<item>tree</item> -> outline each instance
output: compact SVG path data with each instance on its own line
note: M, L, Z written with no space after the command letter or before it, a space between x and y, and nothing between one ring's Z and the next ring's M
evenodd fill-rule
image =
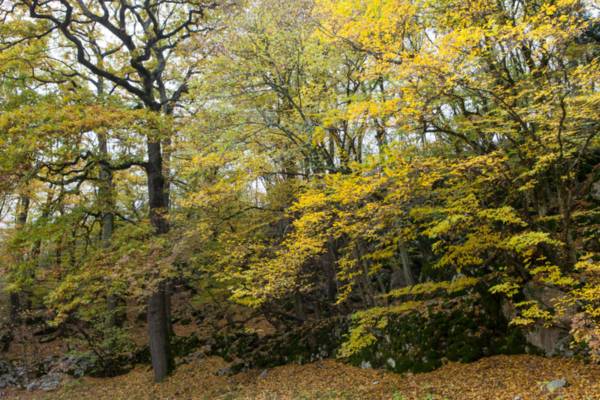
M48 30L44 34L59 33L65 49L86 69L100 80L105 80L111 83L133 102L151 111L168 117L174 113L178 103L187 90L189 81L197 72L192 50L199 49L201 36L213 28L206 22L206 14L218 5L213 2L177 2L165 1L132 3L123 1L108 3L101 1L68 1L64 0L45 2L33 1L17 2L17 11L25 9L31 19L43 21ZM170 228L167 220L168 206L168 193L163 153L163 145L168 142L170 133L158 130L147 137L147 150L148 160L142 164L148 176L148 193L150 217L157 235L165 234ZM160 283L148 301L148 318L150 345L156 381L162 381L173 366L169 353L168 300L165 291L165 283ZM90 42L88 32L100 39ZM181 53L185 46L188 53Z
M359 112L344 114L351 125L370 117L374 121L387 121L391 150L380 164L365 164L346 177L333 175L315 179L291 208L292 227L274 250L239 264L244 283L234 294L239 300L257 305L285 297L299 288L313 291L321 276L307 272L327 253L327 242L336 241L337 278L348 283L338 302L354 298L356 290L362 307L378 305L377 292L387 293L383 271L396 259L409 266L411 252L417 260L410 268L419 275L418 282L428 279L451 279L461 273L486 280L491 292L527 297L525 286L556 287L582 298L581 285L587 286L586 296L592 296L586 278L572 272L578 260L591 245L572 216L594 213L595 205L584 206L591 178L581 178L593 165L598 142L597 87L592 83L598 76L596 43L586 34L594 23L593 12L580 1L480 2L469 8L455 2L361 1L317 1L316 13L322 24L321 38L339 47L347 46L367 57L362 78L382 79L384 97L370 91L354 109ZM542 318L555 318L550 306L528 299L514 302L524 313L513 322L530 324ZM580 262L587 274L595 263ZM411 179L426 176L424 187ZM559 223L558 233L550 221ZM576 245L575 235L584 240ZM407 179L410 184L396 188Z

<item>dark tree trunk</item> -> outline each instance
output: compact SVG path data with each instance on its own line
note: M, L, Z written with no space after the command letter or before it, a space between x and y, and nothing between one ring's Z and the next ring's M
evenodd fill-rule
M163 176L165 181L164 186L164 190L163 194L164 198L164 208L168 211L170 207L170 194L171 190L170 183L171 170L170 172L171 156L172 149L171 151L172 142L171 138L165 138L162 143L162 166Z
M170 327L168 296L166 292L166 282L161 282L158 287L148 300L148 321L149 343L155 381L161 383L173 369L173 362L170 350L170 343L169 339ZM150 219L157 235L165 234L170 230L166 216L167 208L165 192L165 181L162 160L161 146L160 142L149 142L147 146L148 152L147 175L148 181L149 207Z
M157 289L150 297L148 301L148 322L149 344L154 375L154 379L157 383L163 381L173 369L173 362L169 344L169 329L170 321L168 321L167 304L167 296L164 283L161 283Z
M362 243L359 241L355 246L355 255L359 268L362 269L362 275L359 280L361 291L363 306L368 307L372 307L376 305L376 301L375 292L372 285L371 280L369 273L369 268L363 256L364 252Z
M326 273L326 280L327 300L332 303L336 301L337 297L338 288L337 273L336 269L337 261L337 254L336 250L337 244L335 240L330 237L327 242L327 252L324 256L324 266Z
M20 322L20 296L18 292L12 292L11 291L9 301L10 299L10 321L13 326L18 325Z
M174 337L175 335L171 321L172 311L171 313L172 307L172 295L174 291L174 282L171 280L167 280L165 283L165 304L166 310L167 326L168 332L170 337Z
M100 178L98 200L100 204L101 214L101 238L102 246L107 249L111 246L114 227L114 207L113 184L113 174L108 163L109 159L107 135L103 134L98 134L99 148L100 155L106 163L103 163L100 167ZM109 327L122 326L126 319L125 312L119 311L119 306L123 305L123 300L116 295L110 294L107 300L107 306L109 313L107 323Z
M294 294L294 311L297 318L297 319L302 321L306 320L306 315L303 300L301 295L299 291L297 289Z
M17 206L16 225L19 230L24 228L27 222L30 205L30 200L29 196L25 195L21 195L18 202ZM9 317L12 324L16 325L20 323L21 303L21 293L17 292L11 292L9 297L10 305ZM24 262L24 259L20 260Z
M402 263L403 273L405 281L406 281L407 285L411 286L415 284L415 281L412 272L412 268L409 255L408 250L405 245L401 243L400 246L400 256Z
M108 248L111 243L114 227L114 208L113 185L113 173L109 164L108 138L106 133L98 133L99 152L101 157L105 162L100 165L100 171L99 198L101 210L102 224L101 240L104 247ZM100 101L104 101L104 78L99 77L96 83L97 87L97 96ZM101 58L101 53L96 55Z
M149 142L147 145L148 154L147 173L149 201L149 209L151 222L157 234L166 234L169 230L168 222L165 217L168 210L166 202L167 198L165 195L166 185L162 164L161 142Z
M571 183L560 183L560 179L557 179L558 184L557 193L559 209L562 219L562 239L565 244L566 249L567 261L571 266L576 264L577 260L577 255L573 237L572 224L572 200L573 196L570 188L575 184Z
M412 271L412 266L409 255L407 247L404 243L400 242L398 246L401 268L400 270L396 269L393 273L391 285L392 288L396 288L406 286L411 286L415 284L415 280Z

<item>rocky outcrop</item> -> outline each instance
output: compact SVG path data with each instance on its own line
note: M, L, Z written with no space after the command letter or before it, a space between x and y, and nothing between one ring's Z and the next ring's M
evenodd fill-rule
M576 311L573 309L565 312L554 326L546 326L542 323L538 323L527 329L524 329L524 335L527 343L533 346L546 356L573 356L573 351L571 347L572 338L569 332L572 318ZM566 295L564 292L556 288L548 286L544 286L530 282L524 286L523 293L525 300L533 300L539 302L543 307L552 308L556 300ZM509 301L503 303L502 311L505 317L509 320L513 319L516 315L516 310Z
M286 331L265 336L241 331L224 335L220 335L213 339L208 345L211 354L222 356L229 361L233 361L233 365L229 367L227 373L234 373L247 368L268 368L293 362L300 363L314 362L329 357L333 357L343 341L343 337L348 327L347 319L342 316L333 318L311 321Z
M494 301L477 295L445 300L430 304L426 311L416 310L397 315L389 315L385 329L373 332L379 338L377 342L349 358L354 365L382 368L399 372L411 371L416 372L431 371L441 366L446 361L471 362L483 357L499 354L513 354L527 352L526 341L520 331L508 325L507 321L501 314Z
M95 367L93 359L84 355L67 355L63 356L53 356L45 358L35 365L25 365L21 363L5 360L0 360L0 389L8 387L16 387L32 391L37 390L49 391L57 389L64 380L69 377L80 377L90 373Z

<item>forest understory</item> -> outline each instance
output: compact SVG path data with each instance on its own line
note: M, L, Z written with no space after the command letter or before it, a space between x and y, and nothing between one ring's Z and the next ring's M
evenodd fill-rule
M0 398L28 400L40 399L125 400L233 400L237 399L292 400L345 400L379 399L400 400L496 400L500 399L545 400L595 400L600 398L600 366L569 358L532 355L503 355L486 357L469 363L445 361L442 366L431 372L414 373L410 372L398 373L363 365L354 365L320 355L316 361L305 363L277 361L269 366L235 369L240 360L230 354L223 353L219 345L212 340L216 332L230 331L230 327L219 312L198 320L190 319L189 309L184 306L190 299L186 296L180 296L175 308L181 311L174 313L185 321L174 324L174 333L181 338L194 338L176 359L177 369L164 383L154 383L151 366L147 363L130 364L115 377L101 377L85 376L92 372L62 371L58 383L49 387L31 386L22 389L7 387L0 389ZM14 340L9 350L3 354L3 359L34 360L50 359L69 353L77 353L67 338L38 335L24 332L26 337ZM274 327L261 317L244 322L245 310L230 311L233 319L239 319L243 331L254 331L264 338L275 333ZM143 338L146 327L144 321L138 321L132 336ZM41 376L41 383L56 372ZM139 345L145 344L141 338ZM271 360L279 359L272 355Z
M388 399L393 400L495 400L499 399L546 400L595 400L600 398L600 365L589 364L579 359L519 354L491 356L464 363L446 360L432 372L393 372L363 364L355 365L328 357L334 353L319 353L320 346L312 347L293 338L285 338L286 348L280 341L266 350L283 354L270 354L261 366L240 366L240 358L255 350L246 346L257 341L244 342L244 333L232 340L214 341L220 332L225 337L235 329L238 333L252 332L262 339L277 336L275 328L261 315L248 320L249 310L237 307L225 311L205 306L201 317L191 306L190 292L174 297L173 313L177 322L173 325L174 333L182 347L176 359L177 369L164 383L154 383L151 366L145 360L139 363L127 361L113 377L94 377L93 364L67 364L65 369L56 368L34 376L21 389L9 386L0 389L0 398L28 400L40 399L143 400L220 400L250 399L279 400L336 400ZM3 359L22 361L58 360L66 354L79 354L84 359L89 345L69 339L71 335L52 332L39 333L39 326L32 325L15 336L8 350L3 353ZM144 321L136 316L135 310L129 310L131 336L138 338L137 346L148 348L144 338L147 327ZM281 356L293 357L297 347L304 347L296 361L285 361ZM312 351L314 360L301 358ZM61 377L57 381L46 379L57 374ZM30 364L30 371L37 368Z

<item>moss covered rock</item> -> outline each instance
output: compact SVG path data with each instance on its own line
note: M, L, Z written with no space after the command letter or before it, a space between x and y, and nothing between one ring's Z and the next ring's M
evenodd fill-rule
M368 365L400 372L408 371L419 372L430 371L440 366L446 361L472 362L482 357L498 354L512 354L525 352L526 346L523 335L515 328L510 327L493 303L479 296L467 296L455 299L429 303L425 309L415 310L397 315L387 315L388 320L384 328L372 331L377 338L375 342L350 357L349 361L356 365Z

